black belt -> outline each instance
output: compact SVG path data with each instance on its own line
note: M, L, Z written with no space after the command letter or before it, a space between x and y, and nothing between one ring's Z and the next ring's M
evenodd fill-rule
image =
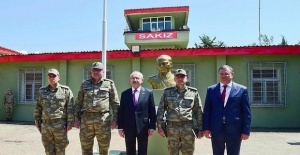
M193 121L177 121L179 122L173 121L167 121L167 125L179 126L186 125L192 125L193 123Z
M43 119L43 123L48 124L56 123L61 122L62 122L63 119L59 118L55 118L57 119Z

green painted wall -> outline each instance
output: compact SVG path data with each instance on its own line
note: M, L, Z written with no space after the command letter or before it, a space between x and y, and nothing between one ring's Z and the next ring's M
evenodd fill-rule
M225 63L233 67L235 73L234 76L234 81L244 85L248 87L248 70L247 66L249 62L286 62L287 76L287 107L252 107L252 127L288 128L300 128L300 106L298 97L300 93L299 89L300 69L300 55L276 55L272 56L268 55L253 56L249 55L247 56L211 56L189 57L173 57L173 63L178 63L195 64L195 84L199 92L203 105L205 100L206 90L208 86L218 82L217 75L217 68ZM93 60L81 60L59 61L28 62L8 63L0 63L0 76L2 80L0 87L0 100L3 100L3 97L9 87L13 89L14 94L17 94L18 82L18 68L25 67L43 67L46 75L48 70L53 67L59 69L62 78L60 83L68 85L72 90L76 98L78 90L83 79L83 67L91 65L94 61L102 61L99 59L95 59ZM149 77L157 73L155 58L135 58L131 59L111 59L107 61L107 65L113 66L113 80L115 81L119 95L126 89L130 87L129 82L129 76L132 71L136 70L141 71L144 75L144 87L151 88L147 81ZM34 103L30 104L18 104L15 109L14 120L21 121L33 121L32 114L33 116ZM3 105L1 103L0 110L0 120L5 120L5 113ZM44 81L44 84L47 84L47 80L45 75Z

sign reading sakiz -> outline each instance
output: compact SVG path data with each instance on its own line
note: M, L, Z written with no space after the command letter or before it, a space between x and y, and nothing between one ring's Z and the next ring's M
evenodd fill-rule
M172 39L177 38L177 32L151 32L147 33L136 33L135 35L135 39L138 40L145 40L160 39Z

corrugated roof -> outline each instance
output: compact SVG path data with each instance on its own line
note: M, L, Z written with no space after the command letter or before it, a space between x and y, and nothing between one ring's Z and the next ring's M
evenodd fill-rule
M0 46L0 55L7 55L18 54L22 54L18 52L4 47Z

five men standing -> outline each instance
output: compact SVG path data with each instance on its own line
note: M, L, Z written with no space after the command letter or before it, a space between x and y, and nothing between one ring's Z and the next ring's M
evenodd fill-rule
M71 130L73 124L76 128L80 128L80 138L82 153L84 155L92 155L94 139L96 136L98 142L101 155L107 155L111 138L111 129L115 129L118 126L120 136L125 138L126 148L127 155L135 155L136 149L136 138L138 142L138 155L147 155L148 137L152 136L156 127L157 120L158 134L164 137L168 136L168 149L170 155L178 155L180 151L185 155L193 155L195 146L195 139L204 137L211 138L213 153L215 155L223 155L226 146L228 154L239 155L240 149L241 141L248 139L250 134L251 114L250 106L246 87L232 81L234 72L230 66L226 65L219 68L218 72L220 83L208 87L205 102L204 110L202 113L202 106L200 96L196 88L190 87L186 85L187 79L187 74L185 70L181 69L177 69L174 74L174 81L176 85L171 87L165 88L156 114L153 93L150 89L145 88L140 85L143 83L143 74L137 71L132 72L130 76L130 80L131 87L123 92L121 96L121 104L119 100L117 90L113 81L108 79L103 79L104 68L102 63L98 62L93 62L91 69L91 78L83 81L79 90L75 106L73 106L73 94L69 87L61 85L57 82L60 80L59 73L55 68L48 71L48 79L49 85L40 89L34 114L36 127L40 130L42 137L42 141L47 155L54 154L65 154L65 149L69 142L67 136L67 131ZM167 121L166 131L161 128L165 118Z

